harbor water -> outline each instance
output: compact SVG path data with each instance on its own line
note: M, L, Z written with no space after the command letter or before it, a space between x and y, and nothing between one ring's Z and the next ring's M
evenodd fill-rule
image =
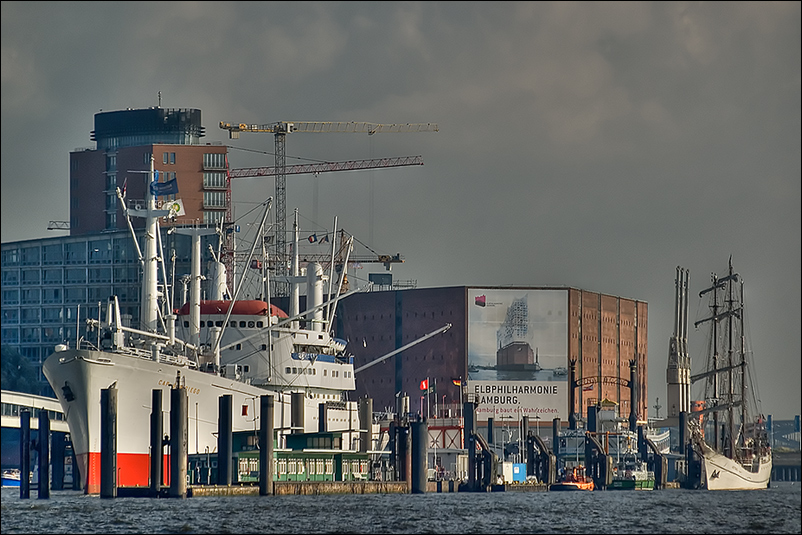
M775 483L765 491L721 491L715 492L672 489L644 492L595 491L591 492L483 493L287 496L200 497L184 499L121 498L103 499L76 491L52 491L50 499L37 499L33 490L30 499L20 500L18 489L2 488L2 533L289 533L723 533L801 533L802 487L797 483Z

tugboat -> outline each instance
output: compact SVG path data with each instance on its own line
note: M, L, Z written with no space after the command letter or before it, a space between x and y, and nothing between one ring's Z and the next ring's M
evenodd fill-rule
M583 465L578 465L564 475L564 477L549 486L549 491L592 491L595 487L593 479L587 476Z

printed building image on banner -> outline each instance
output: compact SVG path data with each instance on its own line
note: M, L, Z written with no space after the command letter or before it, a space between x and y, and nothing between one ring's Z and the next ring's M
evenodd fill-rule
M510 411L509 416L524 415L532 417L537 414L544 419L567 418L568 361L568 291L564 289L485 289L470 288L468 294L468 392L476 394L479 402L477 416L481 421L498 413L484 403L489 399L499 410Z

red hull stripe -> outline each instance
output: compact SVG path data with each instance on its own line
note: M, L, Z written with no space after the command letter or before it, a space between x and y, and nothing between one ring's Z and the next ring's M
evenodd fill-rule
M150 482L150 454L117 453L117 487L148 487ZM88 494L100 494L101 453L92 452L87 455L88 475L84 491ZM169 485L169 456L164 455L162 470L164 485ZM79 461L81 466L86 466L83 462Z

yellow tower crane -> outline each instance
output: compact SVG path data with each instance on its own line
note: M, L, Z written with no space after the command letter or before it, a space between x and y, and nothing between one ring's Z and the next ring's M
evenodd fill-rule
M378 133L431 132L438 132L437 124L430 123L382 124L363 122L321 122L299 121L282 121L266 124L227 123L221 121L219 125L221 129L228 130L230 139L238 139L240 132L273 133L275 138L275 235L276 255L281 266L287 266L286 225L286 155L285 150L286 134L299 132L318 133L364 133L371 135Z

